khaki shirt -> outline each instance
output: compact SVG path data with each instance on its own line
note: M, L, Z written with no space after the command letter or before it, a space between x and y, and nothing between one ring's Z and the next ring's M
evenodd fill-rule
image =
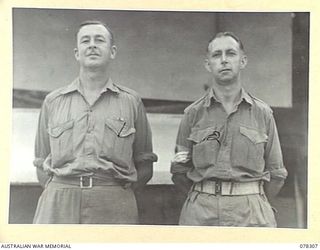
M139 96L133 91L115 84L109 79L96 102L91 107L85 100L79 79L76 79L69 85L52 92L45 99L40 113L35 145L35 156L34 165L58 176L68 176L93 175L103 178L113 178L133 182L137 180L137 172L134 165L157 161L157 157L152 151L152 135L143 104Z
M268 181L272 178L281 179L286 179L287 172L283 165L282 154L279 140L277 130L272 111L268 105L254 97L250 96L243 88L241 91L241 97L239 102L234 111L228 115L225 111L222 105L216 97L212 89L205 96L189 106L186 110L180 125L176 142L176 152L189 151L191 159L188 163L173 163L171 167L171 173L187 173L187 175L192 181L197 182L210 178L216 178L224 180L245 181L265 180Z

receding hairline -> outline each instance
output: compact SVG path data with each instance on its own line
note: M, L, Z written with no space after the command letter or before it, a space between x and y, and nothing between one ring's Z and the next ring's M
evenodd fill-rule
M236 41L240 49L244 54L245 52L244 47L242 42L239 37L232 32L226 31L224 32L220 32L214 35L212 39L210 39L207 48L207 53L209 52L209 48L210 46L216 39L224 37L229 37Z
M81 29L86 26L95 25L100 25L102 26L108 31L110 40L111 41L111 45L114 45L114 36L112 31L109 26L105 23L98 20L88 20L83 22L78 26L78 27L77 31L75 35L76 39L78 38L78 35Z

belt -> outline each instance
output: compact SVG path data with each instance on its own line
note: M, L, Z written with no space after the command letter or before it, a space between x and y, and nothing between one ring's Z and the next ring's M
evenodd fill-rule
M120 183L122 182L112 179L108 180L98 179L92 176L69 177L65 176L53 176L51 181L53 182L77 186L81 188L91 188L94 186L114 186L114 185L118 186L122 186L126 183Z
M205 180L201 182L199 182L194 184L192 190L200 192L205 193L216 195L232 196L239 195L262 194L264 194L263 183L263 181L243 182L234 182L218 180Z

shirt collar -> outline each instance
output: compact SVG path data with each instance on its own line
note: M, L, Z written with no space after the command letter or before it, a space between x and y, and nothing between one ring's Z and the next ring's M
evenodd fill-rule
M72 83L65 88L64 89L64 90L60 93L65 94L75 91L79 91L78 92L82 93L82 87L80 83L80 79L78 78L76 78ZM120 91L118 87L114 84L111 78L109 78L106 84L103 88L101 92L102 93L107 92L105 91L109 90L113 92L118 94Z
M220 102L218 98L216 96L212 87L208 91L207 96L205 98L204 106L207 107L209 107L212 103L213 102ZM241 94L239 104L244 100L245 101L249 104L252 105L253 103L251 96L246 92L244 88L241 88Z
M241 97L240 101L241 99L240 103L243 99L244 100L249 104L252 105L253 103L252 98L248 93L248 91L247 93L243 87L241 90Z

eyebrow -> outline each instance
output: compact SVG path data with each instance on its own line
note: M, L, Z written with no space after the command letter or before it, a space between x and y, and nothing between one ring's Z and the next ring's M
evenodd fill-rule
M100 39L100 37L105 39L105 36L99 34L94 36L95 38L99 37Z
M88 35L84 35L79 38L81 40L85 38L89 38L92 36ZM105 38L103 35L97 34L98 35L94 35L94 38L100 37Z
M84 35L80 37L79 36L79 41L82 41L86 39L90 39L91 36L89 35ZM97 38L103 38L105 41L106 39L103 35L97 34L99 35L94 35L95 40Z
M91 36L85 35L83 36L82 36L78 39L81 40L82 40L86 38L89 38Z
M237 50L233 48L229 48L225 49L218 49L211 51L208 52L213 53L218 53L224 51L230 52L231 51L237 52Z
M227 52L231 51L238 52L238 50L231 48L226 50Z

